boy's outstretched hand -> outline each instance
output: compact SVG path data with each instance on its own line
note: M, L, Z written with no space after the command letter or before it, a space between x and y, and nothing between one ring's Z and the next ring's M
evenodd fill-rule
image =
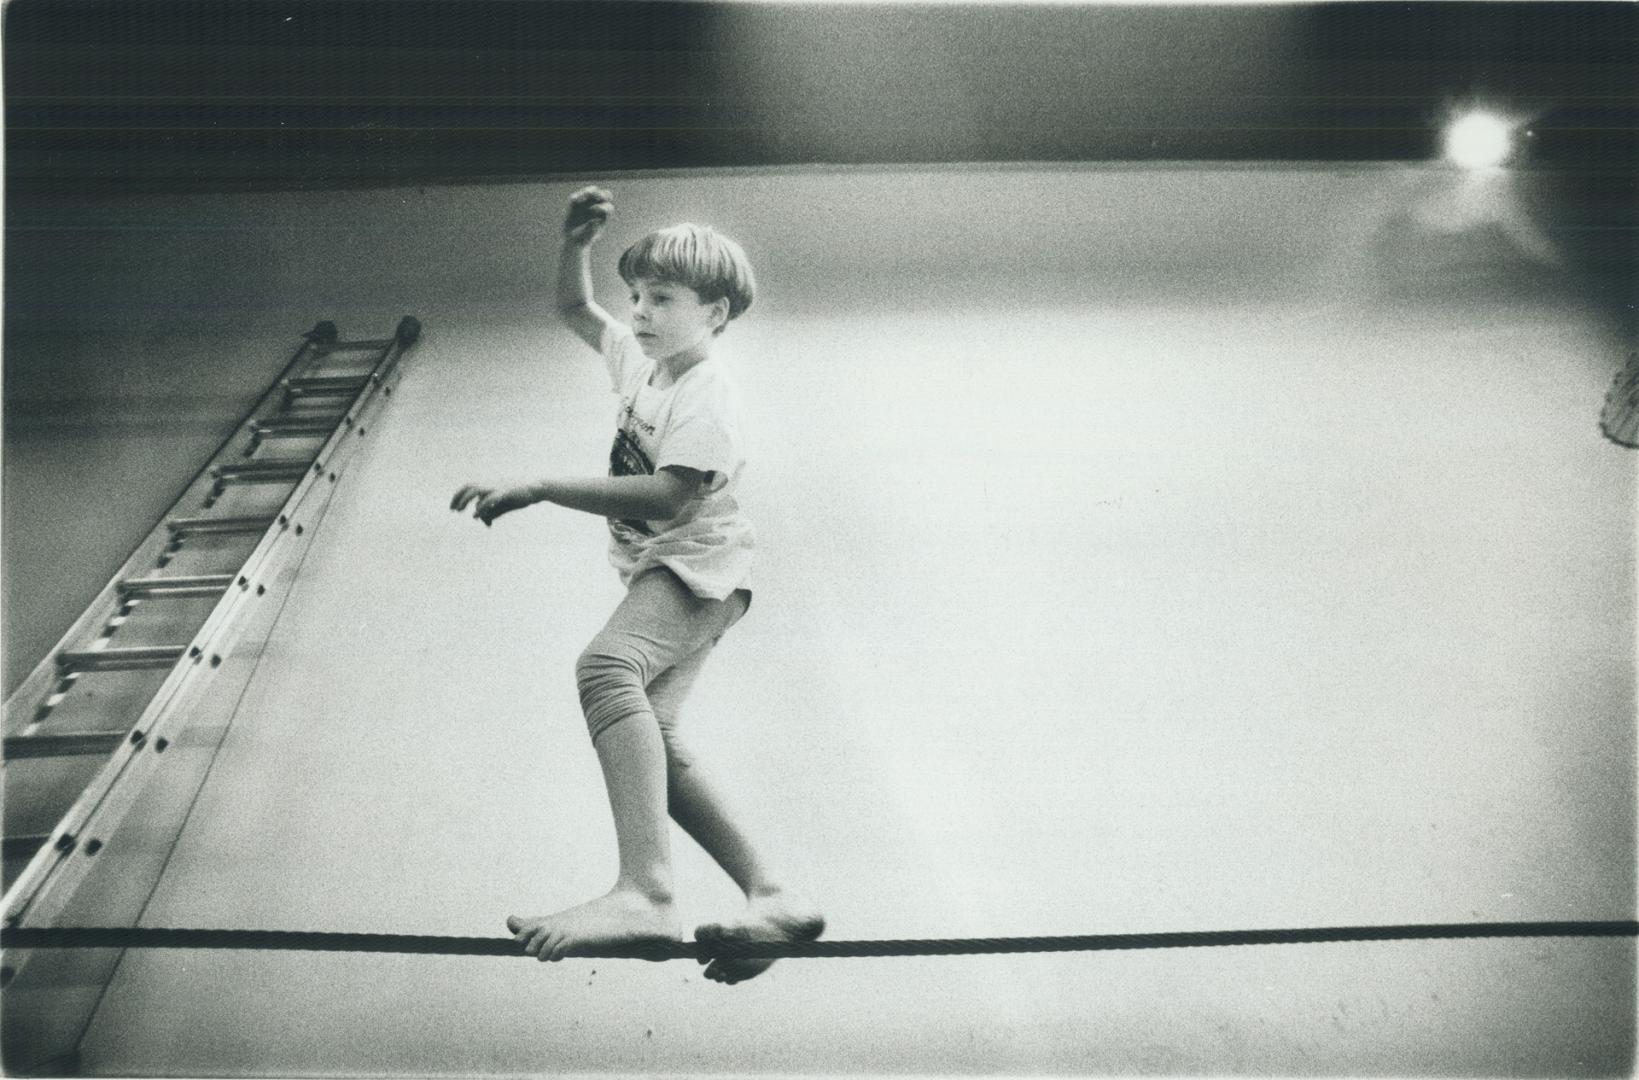
M612 195L606 190L593 186L587 186L577 191L571 196L567 213L563 225L563 232L566 238L575 243L589 244L597 239L613 210Z
M487 527L499 516L528 506L537 501L528 487L506 488L491 488L469 483L458 490L450 504L452 510L459 512L476 501L474 516Z

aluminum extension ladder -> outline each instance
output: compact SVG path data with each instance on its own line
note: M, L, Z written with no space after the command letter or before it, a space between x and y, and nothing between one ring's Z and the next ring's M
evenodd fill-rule
M335 324L323 321L307 334L282 374L55 648L5 701L3 726L4 919L7 926L42 925L76 914L78 892L100 893L95 906L102 921L134 925L160 872L155 864L119 868L117 888L84 889L92 864L114 871L125 813L158 770L170 769L165 787L196 791L208 766L199 755L231 718L232 700L249 676L224 660L259 647L293 578L306 537L322 515L343 467L392 392L400 357L420 338L420 322L406 315L388 340L338 341ZM182 815L167 812L163 798L144 808L142 828L181 827ZM10 986L27 956L7 955L0 984ZM198 777L176 781L191 768Z

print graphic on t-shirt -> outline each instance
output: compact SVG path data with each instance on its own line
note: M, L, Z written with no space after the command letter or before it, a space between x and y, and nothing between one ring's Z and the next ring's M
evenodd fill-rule
M653 463L634 438L625 429L618 430L610 453L610 475L614 477L652 475L655 471ZM620 523L646 537L654 533L644 520L624 519Z

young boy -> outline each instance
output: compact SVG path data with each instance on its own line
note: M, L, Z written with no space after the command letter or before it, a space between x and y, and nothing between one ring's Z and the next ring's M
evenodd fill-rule
M589 186L571 196L558 272L557 311L571 331L605 357L620 404L608 477L591 479L545 479L518 487L462 486L451 502L457 512L475 503L475 517L488 527L500 515L543 501L608 518L611 556L628 593L576 664L580 701L605 778L617 835L619 872L610 893L550 916L507 918L507 929L542 962L629 944L682 939L674 910L667 813L726 870L748 899L740 918L696 927L698 942L812 940L824 931L821 913L777 879L737 820L722 791L679 738L678 709L714 645L747 611L754 535L733 497L743 467L736 399L730 379L709 355L716 336L751 304L756 284L740 246L708 228L685 224L649 234L621 255L619 272L631 291L631 327L620 324L593 301L588 253L614 209L608 192ZM767 969L772 961L718 959L706 968L708 979L733 984Z

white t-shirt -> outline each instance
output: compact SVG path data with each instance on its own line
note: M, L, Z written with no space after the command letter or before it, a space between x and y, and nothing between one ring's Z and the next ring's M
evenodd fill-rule
M698 596L719 601L749 584L756 535L734 497L745 462L738 393L725 370L710 358L694 366L672 385L661 390L649 385L656 363L645 355L629 328L618 324L607 329L600 346L619 402L616 437L610 456L610 476L651 475L668 466L688 467L706 475L698 491L673 520L664 521L610 520L610 560L626 585L641 571L661 565L669 568Z

